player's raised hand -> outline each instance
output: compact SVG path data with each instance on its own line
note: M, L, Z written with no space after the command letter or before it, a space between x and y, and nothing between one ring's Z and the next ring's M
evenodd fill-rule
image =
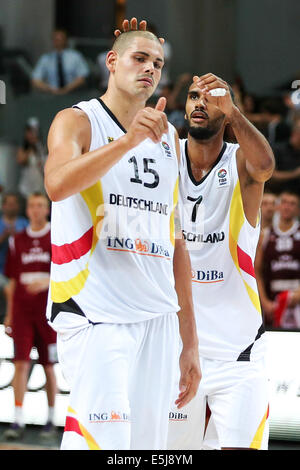
M209 73L202 76L194 76L193 79L194 83L198 86L202 94L206 96L207 100L218 107L225 115L229 116L233 110L234 106L235 106L232 100L228 84L225 81L211 73Z
M164 112L167 102L165 97L161 97L154 108L146 107L137 113L126 135L126 138L129 142L131 147L135 147L140 143L147 138L150 138L154 143L158 143L161 141L163 134L168 133L168 123L166 114Z
M130 21L130 23L128 19L125 19L122 23L122 28L123 32L118 29L117 28L114 32L115 37L117 37L124 32L132 31L137 30L145 31L147 27L147 21L145 20L140 21L139 26L138 28L138 22L136 18L134 16Z
M146 31L147 29L147 21L145 20L141 20L138 25L138 20L134 17L130 20L126 19L122 22L122 31L118 29L114 30L114 35L116 38L122 34L122 32L134 31L135 30ZM164 38L158 38L162 45L165 41Z

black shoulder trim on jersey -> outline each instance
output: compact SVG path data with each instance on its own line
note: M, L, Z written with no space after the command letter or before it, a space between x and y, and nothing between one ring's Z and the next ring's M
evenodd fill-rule
M97 98L100 103L104 109L114 121L120 128L124 133L127 133L127 131L122 125L116 117L112 112L106 105L102 100L101 98Z
M103 324L103 322L93 322L90 320L88 320L89 324L92 324L93 326Z
M245 349L239 356L237 360L238 361L250 361L250 357L251 351L255 341L259 339L265 331L265 328L263 323L262 323L255 338L254 342Z
M82 316L86 316L84 313L77 304L71 297L70 299L65 302L61 303L53 303L51 312L51 316L50 321L53 322L58 314L63 311L73 313Z
M185 145L185 152L187 164L188 173L190 178L194 185L198 186L199 185L207 178L215 166L218 164L222 157L225 151L227 146L227 142L224 142L221 150L217 158L209 172L202 178L198 181L196 181L193 175L191 167L190 159L188 153L188 140L186 140Z

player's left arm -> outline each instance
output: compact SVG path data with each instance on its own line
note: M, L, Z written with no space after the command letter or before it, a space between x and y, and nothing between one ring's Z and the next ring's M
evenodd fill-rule
M245 215L248 221L252 226L256 227L264 189L264 183L271 178L275 167L275 159L271 148L267 140L258 130L239 110L234 104L232 112L229 116L229 122L236 137L239 147L237 151L237 165L244 210Z
M185 245L183 238L176 238L173 264L175 283L175 287L177 294L180 310L178 313L180 335L183 345L180 357L179 363L181 375L179 385L179 395L175 403L179 409L181 408L190 402L190 401L196 394L201 377L201 373L199 361L198 344L192 296L191 281L191 268L189 255Z
M175 287L177 294L180 310L178 313L180 336L183 344L179 363L181 374L179 385L180 393L175 403L179 409L186 405L195 395L197 391L201 377L198 348L198 338L196 328L192 295L191 276L191 266L189 254L182 233L179 213L177 204L174 211L175 233L175 245L173 265L175 282ZM179 151L179 141L176 133L176 145L178 158L180 158Z
M199 87L205 94L208 101L214 104L225 114L227 123L232 129L239 145L237 152L237 163L245 214L249 222L255 227L265 183L272 176L275 166L275 161L272 149L266 138L262 134L242 113L234 103L231 96L228 84L223 80L210 73L200 77L193 77ZM211 96L210 90L217 88L225 89L226 93L224 96Z

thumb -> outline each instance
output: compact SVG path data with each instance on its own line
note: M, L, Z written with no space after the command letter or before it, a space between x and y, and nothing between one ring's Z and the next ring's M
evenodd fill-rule
M155 107L156 110L163 112L165 109L167 101L165 97L160 97Z

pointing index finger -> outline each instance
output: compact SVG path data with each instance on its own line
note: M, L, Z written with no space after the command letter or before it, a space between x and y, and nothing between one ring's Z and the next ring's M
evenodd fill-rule
M166 105L167 101L165 97L160 97L155 107L155 109L159 111L164 112Z

